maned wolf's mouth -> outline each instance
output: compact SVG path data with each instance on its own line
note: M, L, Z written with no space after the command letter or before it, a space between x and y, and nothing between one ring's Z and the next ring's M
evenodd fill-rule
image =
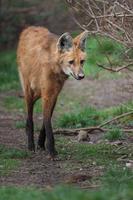
M75 74L71 73L71 74L76 80L80 80L84 78L84 75L80 76L78 75L77 77Z

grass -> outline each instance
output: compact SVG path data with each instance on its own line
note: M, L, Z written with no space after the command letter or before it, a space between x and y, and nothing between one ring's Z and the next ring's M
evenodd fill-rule
M131 186L133 183L133 179L132 181L133 175L133 174L132 170L129 169L125 167L120 167L117 165L113 165L115 166L110 166L107 171L102 178L103 185L107 186L111 186L110 187L115 189L116 190L118 189L114 186L117 185L119 189L120 188L122 189L123 186L123 190L126 185Z
M62 114L62 105L61 107L58 103L58 118L54 121L54 125L55 127L66 128L77 128L91 126L95 126L100 124L117 116L127 112L131 111L133 106L133 101L128 102L124 104L100 110L101 109L96 109L93 107L87 106L89 107L81 108L78 103L69 101L70 105L67 103L65 103L66 109L71 108L69 112L64 112L66 113ZM24 100L14 96L8 96L6 97L5 97L2 103L3 107L4 107L9 111L16 110L14 111L24 112L25 107L24 106ZM121 119L120 120L121 123L127 125L132 125L132 119L133 119L132 115L128 116ZM34 110L35 113L42 113L41 102L42 101L37 101ZM25 126L24 122L16 122L16 128L24 128ZM64 102L66 97L62 97L62 102L64 98Z
M26 122L24 121L16 121L15 127L18 129L22 129L25 128L26 124Z
M3 104L2 102L3 105L6 109L11 111L12 110L16 110L20 112L24 112L24 108L25 110L24 105L24 99L20 98L16 96L6 96L4 99Z
M9 187L1 187L0 190L0 199L3 200L24 200L22 199L29 200L34 200L38 199L40 200L44 200L44 193L41 191L34 188L25 188Z
M3 175L8 175L13 169L17 168L20 164L21 159L27 158L30 154L28 152L21 150L20 150L13 148L6 148L5 146L1 145L0 146L0 176Z
M35 188L31 188L3 187L0 188L0 194L1 200L24 200L22 199L29 200L37 200L35 199L44 200L95 200L125 200L132 200L133 196L132 188L133 186L133 172L126 168L125 169L116 167L109 169L106 173L106 174L102 180L102 186L99 190L95 191L84 191L80 189L72 187L73 186L59 186L49 191L46 191Z
M15 126L15 128L20 129L25 129L26 127L26 120L22 121L16 121ZM36 132L40 131L41 127L42 126L35 123L34 126L34 131Z
M100 110L99 108L99 110L92 107L88 107L81 109L77 109L77 111L67 113L63 114L58 118L57 127L68 128L77 128L90 126L94 126L99 125L105 121L112 119L112 118L127 112L132 111L133 101L129 101L131 102L127 102L126 104L113 107ZM132 116L128 116L121 119L120 120L123 124L127 124L132 120ZM117 133L116 134L117 136Z
M2 104L6 109L10 111L15 110L20 112L24 112L25 110L25 106L24 99L22 98L20 98L16 96L6 96L3 101ZM36 113L41 113L42 111L41 102L42 101L38 100L35 105L34 110Z
M115 116L117 116L125 113L133 110L132 107L133 109L133 101L128 101L127 103L118 105L118 106L111 107L103 110L102 113L103 111L103 117L105 113L106 116L106 113L109 113L110 117Z
M67 128L67 127L72 128L78 128L88 126L93 126L98 125L99 119L98 113L96 109L91 107L87 107L87 108L80 110L79 110L76 112L64 114L58 119L57 125L58 127L62 127Z
M69 159L76 160L82 162L86 164L91 164L94 162L98 165L103 165L108 166L109 163L116 163L118 158L122 155L127 155L129 156L131 160L132 154L132 148L129 144L126 149L124 148L119 150L117 149L118 147L108 144L103 143L95 144L90 144L78 143L66 138L60 136L56 142L57 148L58 151L61 158L67 160L65 159Z
M119 128L117 127L113 127L115 128L111 127L111 130L107 131L106 135L105 133L105 138L109 140L110 141L115 141L121 139L125 138L124 137L123 131Z

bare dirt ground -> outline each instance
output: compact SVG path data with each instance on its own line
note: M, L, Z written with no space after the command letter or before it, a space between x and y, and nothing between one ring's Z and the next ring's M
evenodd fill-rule
M58 161L53 162L48 160L45 152L36 152L29 157L31 158L23 159L19 168L14 170L8 176L4 176L0 177L0 185L9 185L26 186L33 185L41 187L46 187L53 186L60 183L73 182L79 185L84 185L84 181L87 179L90 180L92 176L97 178L103 171L97 167L93 167L92 165L83 167L82 172L78 169L70 172L65 166L72 164L74 164L74 160ZM128 80L122 78L114 80L92 80L88 78L81 81L77 81L70 79L66 84L62 92L62 95L67 95L71 101L75 101L77 98L81 105L81 106L85 106L89 105L94 106L98 108L103 108L121 104L126 102L132 99L133 94L130 90L126 89L130 85ZM17 129L15 126L15 122L23 119L24 115L19 113L13 112L8 112L2 107L0 107L0 144L3 144L8 147L22 149L26 150L26 137L23 129ZM62 105L62 110L69 112L68 108ZM5 93L0 95L1 101L4 96L9 94ZM54 116L58 115L58 110L56 109ZM77 175L75 178L75 174L80 174L79 177ZM58 101L58 105L63 102Z

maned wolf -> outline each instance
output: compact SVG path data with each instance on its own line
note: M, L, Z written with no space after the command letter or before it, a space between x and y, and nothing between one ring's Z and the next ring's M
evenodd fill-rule
M38 141L38 148L45 149L45 137L46 139L46 148L51 159L54 159L54 157L57 153L55 149L53 132L52 130L51 119L54 108L56 103L57 97L61 90L65 82L71 74L75 79L80 80L84 78L83 67L84 62L86 57L85 48L86 40L88 35L88 31L85 31L73 39L69 33L64 33L59 37L54 34L50 32L45 28L41 27L37 27L31 26L23 31L20 36L17 53L17 58L19 75L23 90L26 104L27 112L26 131L28 138L28 149L35 151L33 123L33 107L36 100L40 98L42 99L43 115L43 124L40 133Z

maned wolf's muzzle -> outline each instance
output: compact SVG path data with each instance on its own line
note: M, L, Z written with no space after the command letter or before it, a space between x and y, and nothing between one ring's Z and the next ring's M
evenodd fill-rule
M81 70L78 74L73 74L75 73L70 74L77 80L80 80L84 78L85 76L84 72Z
M78 73L77 80L80 80L84 78L85 77L84 73L80 73L79 75Z

